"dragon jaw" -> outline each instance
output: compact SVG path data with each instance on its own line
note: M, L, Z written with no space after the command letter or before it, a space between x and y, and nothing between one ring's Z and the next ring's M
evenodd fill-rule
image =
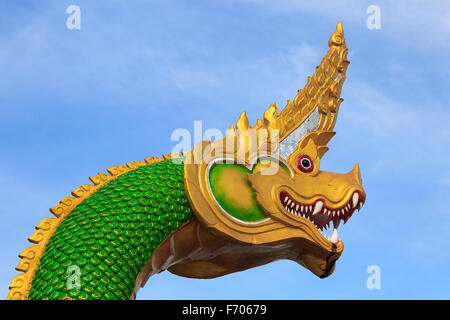
M280 193L280 200L285 212L310 221L321 233L327 240L333 243L338 243L340 240L337 230L342 219L346 223L356 210L360 210L364 202L362 199L359 191L354 191L344 205L338 208L332 208L325 205L325 199L320 199L315 201L308 205L304 203L298 202L287 192L284 191ZM333 233L331 237L327 238L323 232L323 231L329 227L331 221L333 224Z

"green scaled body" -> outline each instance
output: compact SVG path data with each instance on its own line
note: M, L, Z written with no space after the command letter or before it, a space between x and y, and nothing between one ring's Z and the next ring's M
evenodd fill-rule
M29 299L129 299L133 292L137 276L149 260L153 252L166 237L187 221L194 217L185 194L183 163L167 160L140 167L119 176L98 190L74 209L61 223L50 239L42 256L29 293Z

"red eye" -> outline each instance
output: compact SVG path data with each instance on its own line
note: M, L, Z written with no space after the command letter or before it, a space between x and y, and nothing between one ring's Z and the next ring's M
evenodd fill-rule
M309 156L305 155L302 155L297 158L296 164L299 170L306 173L311 172L313 171L314 167L313 162Z

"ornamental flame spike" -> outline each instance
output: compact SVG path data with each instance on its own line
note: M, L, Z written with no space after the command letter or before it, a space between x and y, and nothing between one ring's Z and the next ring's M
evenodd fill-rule
M340 105L343 100L340 96L343 83L346 77L346 71L349 64L347 57L348 50L346 46L342 22L339 22L334 32L328 41L329 49L327 53L317 67L312 77L308 77L307 83L304 88L299 90L293 101L288 100L286 105L280 113L273 102L263 115L264 122L258 119L257 123L253 128L257 130L264 129L272 130L275 129L279 130L279 140L280 144L279 149L280 156L286 159L294 150L298 142L308 133L314 131L318 133L314 137L322 137L319 144L322 157L326 150L326 145L334 134L333 130Z

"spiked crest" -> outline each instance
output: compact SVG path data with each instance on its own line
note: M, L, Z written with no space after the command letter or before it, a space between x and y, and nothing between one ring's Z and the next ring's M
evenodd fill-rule
M329 40L329 50L317 67L313 76L308 77L305 87L299 90L293 101L289 100L281 113L273 102L263 114L263 119L258 118L256 124L252 127L249 123L245 110L240 116L234 127L230 126L226 138L212 143L205 141L196 147L202 149L184 154L188 156L192 155L195 159L192 163L208 162L207 159L198 159L199 155L203 158L205 146L209 151L214 150L212 158L225 157L250 163L253 151L272 153L278 153L281 158L286 159L294 152L299 142L306 137L313 140L317 148L317 155L321 158L328 149L326 145L335 133L333 130L340 104L343 100L340 96L343 83L346 77L346 72L349 62L347 58L347 50L341 21Z

